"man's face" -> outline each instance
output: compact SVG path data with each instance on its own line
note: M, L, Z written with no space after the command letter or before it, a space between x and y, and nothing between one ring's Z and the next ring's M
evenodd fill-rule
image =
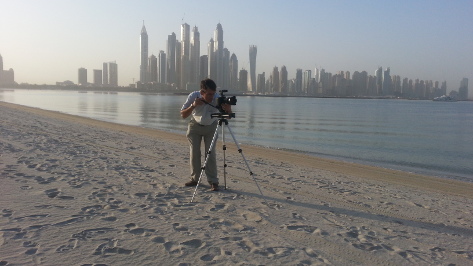
M200 93L202 97L207 103L211 103L213 100L215 93L215 91L210 90L206 89L202 89L201 88Z

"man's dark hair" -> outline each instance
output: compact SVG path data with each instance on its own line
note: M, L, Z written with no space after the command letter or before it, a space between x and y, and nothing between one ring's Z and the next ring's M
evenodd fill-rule
M207 90L208 89L214 91L216 91L217 85L216 87L216 83L211 79L207 78L203 80L202 80L200 85L201 89Z

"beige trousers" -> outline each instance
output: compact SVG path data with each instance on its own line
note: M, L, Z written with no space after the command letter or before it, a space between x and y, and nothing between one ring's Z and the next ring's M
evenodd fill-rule
M214 183L218 184L217 172L216 155L215 148L217 144L216 142L210 154L207 154L210 148L211 142L215 134L218 123L216 120L212 125L204 126L206 125L201 125L193 120L191 120L188 125L187 136L190 146L190 160L191 180L198 181L200 176L203 164L202 163L202 157L201 146L202 138L204 141L205 152L204 153L206 157L209 156L207 163L205 167L205 174L207 178L208 183L210 184Z

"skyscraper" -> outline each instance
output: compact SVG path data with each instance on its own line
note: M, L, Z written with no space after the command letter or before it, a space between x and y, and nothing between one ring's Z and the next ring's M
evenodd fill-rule
M166 72L167 78L167 83L171 84L176 83L176 79L175 81L176 75L176 36L174 32L172 34L168 35L167 46L167 50L166 54L167 58L167 74Z
M182 89L186 89L186 85L189 83L190 75L190 26L186 23L185 23L181 25L181 44L180 63L181 61L180 68L180 80L179 84L180 84L179 88Z
M148 67L148 36L143 20L143 25L141 30L140 39L140 54L141 58L140 65L140 82L143 83L147 83L148 81L147 77Z
M233 53L230 58L229 69L230 67L230 84L229 89L234 90L238 90L238 61L237 56Z
M248 91L257 92L256 83L256 62L257 50L257 46L255 45L250 45L249 47L249 51L250 71L250 75L249 86Z
M118 70L116 62L109 62L109 84L112 86L118 86Z
M217 76L216 69L216 58L214 49L215 43L213 38L211 38L208 44L208 77L215 80Z
M103 82L102 80L103 85L107 85L109 84L108 63L103 63Z
M298 69L296 70L295 87L295 93L296 95L300 95L302 92L302 69Z
M202 55L200 58L200 73L199 80L202 80L208 77L209 61L209 56L207 55Z
M166 52L165 54L163 50L160 50L158 57L158 77L157 81L160 83L164 84L168 81L166 81L167 75L166 76L167 65L166 67L167 63Z
M4 82L3 81L3 59L0 53L0 83Z
M375 72L376 82L376 86L377 90L376 95L382 95L383 93L382 89L383 81L383 72L382 67L378 67L376 71Z
M275 67L274 65L273 70L271 75L272 79L271 88L271 93L279 93L280 91L280 84L279 69L276 65Z
M218 87L222 86L222 84L224 81L224 51L223 30L222 26L219 22L214 32L214 49L215 61L213 62L215 65L216 73L216 77L214 81L215 81Z
M193 83L199 84L200 80L200 47L200 34L197 27L195 25L192 30L190 53L190 82Z
M79 85L83 85L83 86L87 85L87 69L83 68L79 68L78 71L78 83Z
M388 67L384 72L383 76L382 89L383 95L392 95L392 79L390 75L390 68Z
M281 68L280 75L280 92L283 94L288 94L288 73L286 68L287 67L283 65Z
M148 69L147 73L148 79L147 77L147 82L157 82L158 80L158 68L157 57L153 54L149 57L148 64Z
M94 85L99 86L103 85L102 84L102 70L98 69L94 69L93 71L94 75L94 82L93 80Z

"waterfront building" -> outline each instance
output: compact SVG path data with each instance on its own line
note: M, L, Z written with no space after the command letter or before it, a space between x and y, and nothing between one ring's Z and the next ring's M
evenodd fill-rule
M109 85L117 87L118 85L118 68L116 63L115 61L113 62L109 62Z
M214 49L215 43L213 38L211 38L208 43L207 50L208 48L208 78L213 79L215 80L217 76L216 69L216 64L215 53Z
M221 87L223 82L224 82L224 70L225 72L224 63L224 55L225 57L224 51L223 30L222 26L219 22L214 32L214 46L213 44L214 50L214 55L213 53L214 58L210 61L210 64L214 64L210 68L214 70L214 73L209 73L214 77L212 77L216 83L217 85Z
M159 51L158 60L158 70L157 68L158 73L157 78L157 82L162 84L166 84L167 82L166 80L167 76L166 72L167 68L167 62L166 53L162 50Z
M297 69L296 72L295 85L295 89L294 93L297 95L301 95L302 91L302 73L302 69Z
M289 91L288 88L288 73L285 65L284 64L281 68L280 75L280 92L283 94L287 95Z
M199 78L199 82L204 79L208 77L209 63L209 56L207 55L202 55L200 58L200 69L199 74L200 74Z
M158 72L157 65L158 67L157 61L157 57L153 54L149 57L148 61L147 82L157 82L158 78Z
M143 83L147 83L148 81L147 77L148 69L148 36L143 20L143 25L141 30L140 39L140 82Z
M239 91L244 92L248 91L248 71L244 69L241 69L239 73Z
M391 95L393 94L392 89L392 80L390 74L390 69L389 67L384 71L383 75L382 88L382 95Z
M271 93L280 93L280 85L279 70L277 66L274 66L273 69L271 76Z
M460 83L459 94L459 100L468 100L468 80L467 78L463 78Z
M87 69L83 68L79 68L78 71L78 84L84 86L88 85L87 84Z
M94 69L93 72L93 82L95 86L101 86L103 83L102 70L98 69Z
M250 70L249 91L251 91L257 93L256 80L256 64L257 50L257 46L255 45L250 45L249 48L249 54Z
M191 42L190 49L190 82L194 84L199 84L200 80L200 34L197 26L194 26L192 30Z
M311 70L307 70L305 71L304 71L302 87L302 93L304 94L308 94L310 89L310 84L312 77L312 72Z
M167 48L166 57L167 65L166 63L167 72L166 74L167 78L166 80L168 84L172 84L176 82L176 34L173 32L172 34L168 35L167 44Z
M265 72L262 72L264 73L258 74L257 81L257 86L255 91L253 92L260 94L262 94L266 93L265 86L266 81L265 76Z
M230 84L229 89L233 90L237 90L239 89L238 82L238 61L237 56L233 53L230 58L229 69L230 67Z
M383 80L383 72L382 67L378 67L376 71L375 70L376 84L376 95L381 95L383 94L382 90Z
M109 81L108 67L108 63L105 63L104 61L103 66L103 70L102 68L103 72L102 83L103 85L107 85L109 84L108 80Z
M190 80L190 28L189 24L185 23L181 25L181 38L180 67L180 75L179 88L181 89L185 89Z
M3 82L3 59L0 53L0 84L4 83Z

